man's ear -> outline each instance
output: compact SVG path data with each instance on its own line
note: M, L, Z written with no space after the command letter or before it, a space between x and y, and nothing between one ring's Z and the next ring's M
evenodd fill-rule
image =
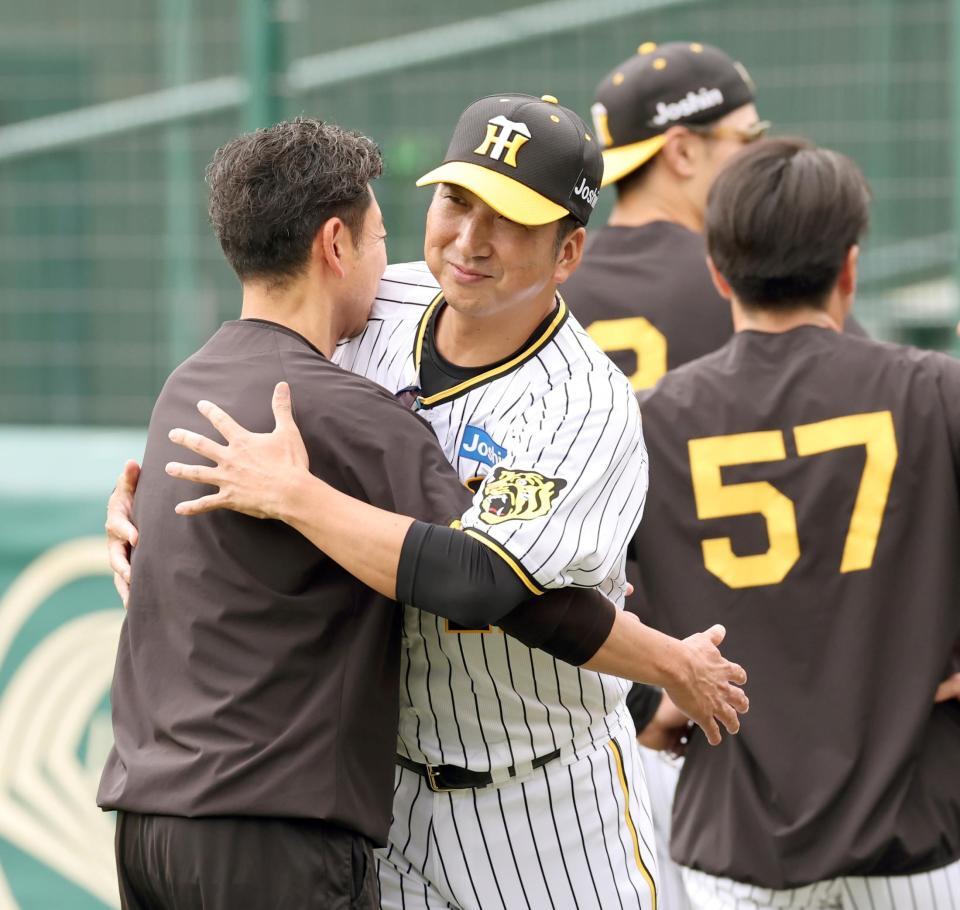
M838 288L845 299L852 299L856 290L858 270L859 246L855 243L848 251L838 278Z
M344 222L339 217L330 217L320 228L315 236L311 252L314 259L328 269L338 278L343 278L346 273L346 262L345 257L347 244L352 244L352 235Z
M847 252L834 291L831 295L831 299L836 301L838 311L833 314L836 322L842 327L853 306L857 282L859 251L859 246L855 243Z
M578 267L582 259L585 244L586 232L584 227L578 226L565 239L560 249L554 275L555 284L560 284L569 278Z
M719 295L724 299L729 301L732 300L733 294L732 288L717 268L709 254L706 258L706 263L713 283Z
M682 127L676 126L667 130L665 143L659 154L663 162L676 177L684 179L689 179L696 175L698 164L698 156L702 151L699 137Z

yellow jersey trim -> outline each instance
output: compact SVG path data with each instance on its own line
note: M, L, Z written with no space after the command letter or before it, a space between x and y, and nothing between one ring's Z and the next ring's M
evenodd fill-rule
M415 340L414 351L414 363L416 369L419 373L423 344L427 329L434 312L443 299L443 293L441 289L432 300L422 315Z
M542 334L510 360L432 396L420 398L420 408L428 408L457 397L480 385L484 384L515 369L531 358L553 338L567 317L569 311L564 299L557 293L558 308L556 314ZM431 318L443 300L441 291L433 300L421 318L414 349L414 363L419 374L424 340Z
M642 859L637 831L630 813L630 794L625 774L621 749L615 740L609 740L608 745L613 755L619 780L624 796L624 817L633 843L635 860L638 868L646 881L651 892L653 910L657 909L657 890L653 878Z
M529 591L536 595L541 595L543 591L515 559L501 546L490 538L478 531L468 528L463 531L469 536L477 540L489 548L505 561L510 568L514 571Z
M492 632L495 628L492 624L484 628L468 629L450 629L450 619L445 619L445 631L450 634L486 634ZM463 530L461 519L455 519L449 525L452 529ZM472 536L478 536L468 531L464 532ZM483 542L490 546L489 542L479 538ZM511 564L511 566L516 572L516 566ZM502 556L504 554L498 554ZM504 558L508 558L505 555Z

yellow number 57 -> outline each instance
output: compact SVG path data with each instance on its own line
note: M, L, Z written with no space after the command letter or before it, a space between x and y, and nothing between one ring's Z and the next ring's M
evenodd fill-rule
M692 481L698 518L708 519L759 513L766 521L769 546L764 554L736 556L729 536L701 541L705 568L733 589L781 583L801 555L794 503L767 481L723 485L721 474L722 467L786 460L784 434L778 430L694 439L688 442ZM860 444L866 448L866 459L845 542L840 568L841 574L871 568L898 455L896 435L890 410L847 416L796 427L793 432L798 456L805 457Z

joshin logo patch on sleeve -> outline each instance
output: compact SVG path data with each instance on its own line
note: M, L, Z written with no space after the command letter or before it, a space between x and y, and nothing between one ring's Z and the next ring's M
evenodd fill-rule
M492 467L498 461L507 457L508 452L506 448L496 443L488 433L478 427L468 424L464 432L458 456L484 463Z

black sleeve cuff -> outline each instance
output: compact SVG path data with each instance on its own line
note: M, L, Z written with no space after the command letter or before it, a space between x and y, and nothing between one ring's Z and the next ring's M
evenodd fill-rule
M415 520L408 530L403 542L397 570L396 599L401 603L413 605L414 584L419 566L420 553L427 531L432 525Z
M502 616L529 597L529 592L519 577L504 560L481 542L459 530L415 521L408 531L403 543L397 573L397 600L442 617L467 628L484 627L498 623Z
M616 617L616 607L596 590L565 588L551 590L540 596L526 601L501 618L499 624L503 631L532 648L538 648L565 662L579 666L593 657L609 636Z
M410 528L404 540L397 572L397 600L445 618L465 628L482 628L496 624L529 647L538 648L565 662L578 666L592 658L609 636L616 617L616 607L596 590L568 588L553 590L532 598L524 583L502 558L476 539L458 530L416 521Z

